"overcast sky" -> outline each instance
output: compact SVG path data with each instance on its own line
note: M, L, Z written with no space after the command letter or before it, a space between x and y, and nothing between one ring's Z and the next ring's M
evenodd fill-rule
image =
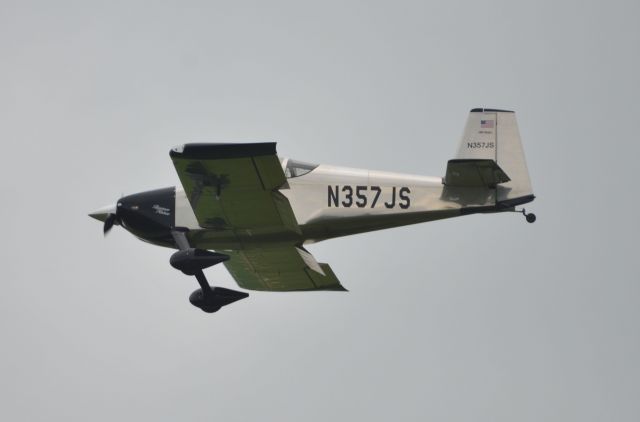
M636 421L640 419L640 296L637 237L640 233L637 175L639 152L640 2L491 1L143 2L33 2L0 0L0 109L1 175L0 419L14 421L64 420L389 421ZM516 109L536 200L526 208L539 216L532 226L518 214L477 215L332 240L308 248L320 262L328 262L349 292L259 293L208 316L187 302L197 283L168 266L171 251L141 242L117 226L105 240L101 225L86 214L126 194L180 183L167 153L173 145L191 141L277 141L279 154L313 162L439 176L454 155L469 109L481 106ZM206 271L212 284L237 288L222 265Z

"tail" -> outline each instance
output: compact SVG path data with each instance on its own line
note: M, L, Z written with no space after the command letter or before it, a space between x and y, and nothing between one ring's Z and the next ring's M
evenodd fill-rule
M534 197L515 115L513 111L477 108L471 109L455 160L449 161L444 182L449 191L460 193L469 192L471 201L462 200L463 205L493 205L498 209L510 208L532 201ZM483 187L487 195L477 195L478 189ZM481 197L483 204L477 202Z

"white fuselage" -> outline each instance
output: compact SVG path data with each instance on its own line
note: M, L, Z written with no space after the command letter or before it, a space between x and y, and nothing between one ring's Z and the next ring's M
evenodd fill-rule
M278 190L288 199L300 229L300 233L272 233L267 237L248 232L218 232L201 229L183 190L176 188L176 226L187 228L203 247L214 249L236 248L240 243L244 247L265 242L272 242L276 235L282 242L310 243L341 236L458 216L462 206L455 198L446 194L441 177L420 176L325 165L320 165L304 175L288 178L287 183ZM488 189L473 206L483 206L492 204L494 199ZM284 158L283 167L288 162Z

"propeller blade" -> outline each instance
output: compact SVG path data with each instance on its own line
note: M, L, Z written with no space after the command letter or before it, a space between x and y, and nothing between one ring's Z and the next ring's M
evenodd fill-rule
M116 214L109 214L105 220L103 230L105 236L106 236L116 222L117 216L116 218Z

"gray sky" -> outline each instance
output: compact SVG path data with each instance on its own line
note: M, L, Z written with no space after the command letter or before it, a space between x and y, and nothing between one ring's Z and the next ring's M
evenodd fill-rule
M628 421L640 419L640 298L636 238L639 232L637 183L640 52L640 2L555 1L337 2L45 2L0 1L0 136L4 160L0 167L3 229L0 308L0 420L26 420L265 420ZM126 194L179 183L168 155L170 147L188 141L277 141L280 154L308 161L439 176L456 149L469 108L480 106L516 109L537 201L526 208L539 216L532 226L517 214L478 215L328 241L309 248L319 261L329 263L350 293L256 293L214 315L206 315L187 303L196 283L168 266L169 250L142 243L118 227L104 240L100 225L85 214ZM210 282L234 289L235 283L221 266L206 271Z

